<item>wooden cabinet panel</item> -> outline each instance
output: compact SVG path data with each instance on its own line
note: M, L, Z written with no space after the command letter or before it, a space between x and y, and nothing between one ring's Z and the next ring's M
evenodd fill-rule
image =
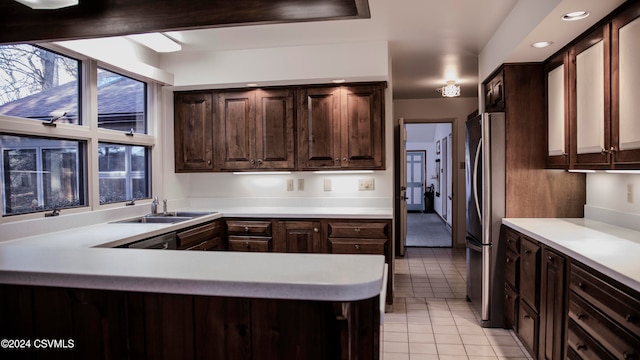
M222 237L215 237L215 238L199 243L184 250L197 251L214 251L225 250L224 246L224 242Z
M356 85L337 87L323 87L300 89L298 97L298 170L334 169L384 169L384 126L383 85Z
M517 324L518 333L519 337L529 352L534 355L537 354L538 348L539 318L537 313L524 302L520 300L519 307L519 314Z
M505 324L505 328L512 328L517 330L518 323L517 323L519 311L519 297L517 292L510 286L505 284L505 299L504 304Z
M542 248L542 265L540 305L540 310L539 359L563 359L564 343L565 303L565 258L546 247Z
M217 121L216 132L218 135L218 151L220 158L220 169L240 169L253 167L252 158L255 144L253 140L255 136L255 93L251 91L243 91L241 92L226 92L218 93L217 116Z
M364 239L342 238L329 238L329 252L335 254L365 254L384 255L386 246L387 239Z
M295 147L294 118L294 89L263 89L257 91L256 95L255 144L255 157L258 168L271 169L287 169L291 170L295 168L295 158L294 153Z
M254 235L271 236L272 232L272 222L269 220L265 221L253 220L226 220L227 234L240 235Z
M177 232L178 250L189 249L201 243L221 237L222 231L221 223L218 221L196 227L183 231ZM213 244L209 245L213 247Z
M538 313L540 274L540 246L525 237L521 237L520 266L520 279L519 283L520 289L520 296L521 302L526 302L532 308L534 312Z
M506 248L517 254L519 254L520 250L520 237L519 233L506 226L502 227L506 244Z
M611 80L611 100L612 146L617 150L612 153L614 166L618 168L640 168L640 105L637 100L637 95L640 91L640 67L637 62L640 57L640 44L637 40L640 36L640 4L636 2L613 19L611 34L612 39Z
M514 289L518 289L519 285L520 257L518 253L514 253L511 249L507 249L505 256L505 267L504 271L505 277L505 281L508 285Z
M210 92L192 92L186 93L176 92L174 96L174 135L175 157L175 172L211 171L215 170L214 153L213 126L213 98Z
M233 235L228 237L228 248L230 251L261 252L268 252L272 250L272 237L248 236L239 236Z
M281 221L278 225L278 234L274 243L274 251L278 252L297 253L317 253L322 252L320 231L321 225L319 221Z
M569 114L569 92L566 90L569 83L569 52L566 51L559 54L545 63L545 72L547 75L547 144L547 167L567 169L569 166L570 121Z
M353 221L349 222L328 222L328 235L331 237L344 237L367 238L387 238L389 233L389 224L386 222L362 222Z
M496 73L492 78L484 83L485 95L485 112L501 112L505 111L505 102L504 79L504 74L501 70L500 72Z

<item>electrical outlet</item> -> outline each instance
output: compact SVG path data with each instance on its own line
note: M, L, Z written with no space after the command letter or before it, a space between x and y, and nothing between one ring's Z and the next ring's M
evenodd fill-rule
M304 179L299 179L297 180L298 184L298 191L304 191Z
M633 203L633 185L634 184L630 183L628 184L627 185L627 202L629 203Z
M293 179L287 179L286 183L286 187L287 191L293 191L294 189L294 183Z
M358 181L359 185L358 187L359 191L373 191L374 189L374 185L375 183L373 178L369 178L367 179L359 179Z
M332 191L332 184L331 179L324 179L324 191Z

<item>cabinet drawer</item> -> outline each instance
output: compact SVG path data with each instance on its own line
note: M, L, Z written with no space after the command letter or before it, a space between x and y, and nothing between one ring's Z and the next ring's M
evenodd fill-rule
M540 245L525 237L520 237L520 268L519 293L521 301L526 301L536 313L538 312L539 298L539 291L538 291L540 280Z
M272 245L272 238L270 237L239 236L228 236L228 247L230 251L262 252L266 252L271 251Z
M594 359L592 360L609 359L613 360L616 358L605 350L592 338L588 335L576 324L570 319L568 323L567 344L567 357L570 359Z
M513 289L518 289L519 265L519 255L511 250L507 249L505 257L505 271L504 269L505 276L505 280Z
M518 334L520 339L531 354L537 354L539 323L539 318L535 311L528 306L525 302L521 301L519 303L517 324Z
M505 326L510 328L517 329L518 309L518 304L519 298L517 293L510 285L505 284L505 293L504 312L506 324Z
M640 357L640 340L634 337L599 311L578 296L573 293L570 295L569 310L569 317L587 333L617 358L622 359L636 359Z
M247 235L252 235L271 236L272 232L272 226L271 221L242 221L230 220L226 221L227 233L236 235L240 234Z
M330 222L328 225L328 231L329 237L338 238L375 238L386 239L388 236L388 222Z
M504 226L504 235L506 247L507 250L510 250L516 253L519 253L520 249L520 237L519 233L515 231L508 227Z
M385 255L385 247L386 239L362 239L340 238L329 238L330 249L330 253L337 254L374 254Z
M180 232L176 234L178 242L178 249L186 249L203 242L215 238L216 236L220 236L221 231L221 227L219 222L216 222L208 224L184 231Z
M597 308L623 326L629 329L630 333L640 334L640 302L638 294L632 295L611 285L608 281L605 281L587 272L577 265L572 263L570 273L569 287L574 292L591 303Z
M221 237L216 237L216 238L206 241L203 242L186 249L186 250L199 251L207 251L224 250L223 246L223 242Z

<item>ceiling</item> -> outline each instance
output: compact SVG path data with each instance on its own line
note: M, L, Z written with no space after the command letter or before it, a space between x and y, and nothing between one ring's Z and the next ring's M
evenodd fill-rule
M477 97L479 77L478 55L493 36L501 32L510 35L508 26L528 25L531 29L525 29L501 62L542 61L548 57L621 4L623 0L383 0L369 0L371 19L359 19L243 26L170 32L166 33L182 43L183 51L212 51L371 41L388 41L392 67L391 74L394 99L438 98L442 96L435 90L444 85L448 78L454 79L461 85L463 97ZM566 10L590 10L593 15L582 21L569 23L559 20ZM556 43L550 48L541 50L533 49L529 43L541 40L551 40ZM533 6L541 10L542 16L526 9Z

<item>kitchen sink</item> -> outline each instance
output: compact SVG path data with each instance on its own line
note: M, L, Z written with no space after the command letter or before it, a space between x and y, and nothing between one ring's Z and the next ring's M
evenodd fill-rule
M190 218L204 216L212 214L214 214L214 212L202 211L174 211L176 212L172 212L155 214L153 216L175 217L192 217Z
M150 216L142 216L134 218L116 221L112 223L175 223L189 220L195 218L192 216L177 216L161 215L155 216L157 215Z

